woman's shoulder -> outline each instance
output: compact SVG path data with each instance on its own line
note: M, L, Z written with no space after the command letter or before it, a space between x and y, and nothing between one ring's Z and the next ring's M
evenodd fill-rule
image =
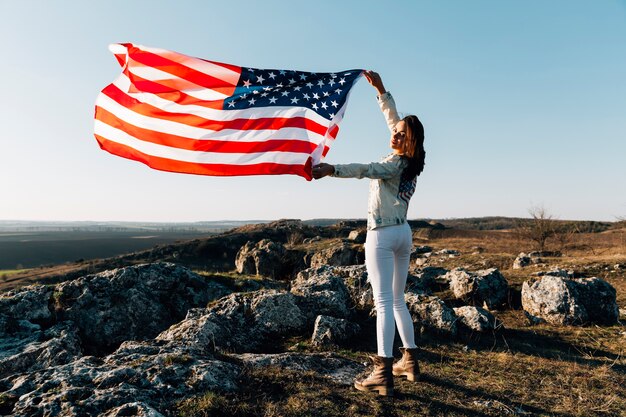
M381 162L391 162L404 163L407 159L403 156L392 152L386 156L381 159Z

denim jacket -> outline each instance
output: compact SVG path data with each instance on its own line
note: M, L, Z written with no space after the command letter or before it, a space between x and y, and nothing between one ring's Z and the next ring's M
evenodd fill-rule
M366 177L371 179L370 184L367 223L368 231L381 227L406 223L409 201L415 189L416 178L410 181L401 181L401 175L408 163L406 159L396 154L392 153L380 161L367 164L340 164L334 165L335 171L332 176L342 178L356 178L360 179ZM379 105L386 119L389 129L392 130L400 119L397 112L394 100L390 93L386 92L378 98Z

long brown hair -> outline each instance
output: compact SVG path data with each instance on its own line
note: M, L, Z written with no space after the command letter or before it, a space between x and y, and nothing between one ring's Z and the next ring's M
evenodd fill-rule
M403 157L407 159L409 163L402 173L402 180L413 180L416 176L420 175L424 168L425 162L424 137L424 127L416 115L410 115L401 119L405 122L406 130L405 140L403 141L402 152Z

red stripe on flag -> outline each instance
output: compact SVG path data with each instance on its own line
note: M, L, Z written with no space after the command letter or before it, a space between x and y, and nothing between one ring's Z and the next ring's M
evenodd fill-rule
M235 153L278 152L311 153L316 149L317 145L308 141L292 139L275 139L264 141L244 142L217 140L193 139L171 134L164 133L139 127L121 119L103 108L96 106L95 118L100 121L115 128L123 131L139 140L176 148L195 151L208 152Z
M122 106L142 115L180 123L196 127L217 131L225 129L244 130L264 130L266 129L277 130L281 128L302 128L322 135L326 135L326 127L309 119L302 117L280 118L237 119L221 121L206 119L195 115L189 114L168 112L146 103L143 103L121 91L117 86L111 84L101 91ZM255 114L252 110L250 114Z
M331 126L328 132L328 135L335 139L337 135L339 130L339 126L335 124Z
M171 172L194 174L201 175L224 176L259 175L268 175L291 174L298 175L303 177L310 181L312 179L311 172L311 160L310 156L304 165L292 165L272 163L263 163L248 165L215 164L195 163L173 160L165 158L148 155L128 146L117 143L95 134L95 137L102 149L107 151L112 154L143 163L154 169Z
M129 49L129 57L135 61L147 66L155 68L161 71L166 72L175 76L191 82L199 86L218 91L230 96L236 85L202 72L196 70L161 56L134 47ZM240 73L240 68L235 72ZM135 76L131 72L131 78ZM131 79L135 84L135 79ZM231 91L229 94L227 91Z
M223 100L203 100L180 91L169 91L158 92L158 97L181 105L194 105L221 110L223 109ZM131 93L143 92L138 87L142 86L151 91L159 91L164 90L167 88L156 82L144 79L135 75L133 78L135 79L135 84L131 84L129 91ZM112 86L116 88L124 94L127 94L112 84L104 88L103 92L108 88Z

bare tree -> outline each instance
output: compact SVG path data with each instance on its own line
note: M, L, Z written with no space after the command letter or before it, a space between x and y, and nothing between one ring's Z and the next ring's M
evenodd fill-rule
M537 250L544 251L548 240L556 236L556 222L553 216L541 205L531 207L528 211L531 217L530 221L523 221L518 224L518 233L521 238L532 241L535 245Z

